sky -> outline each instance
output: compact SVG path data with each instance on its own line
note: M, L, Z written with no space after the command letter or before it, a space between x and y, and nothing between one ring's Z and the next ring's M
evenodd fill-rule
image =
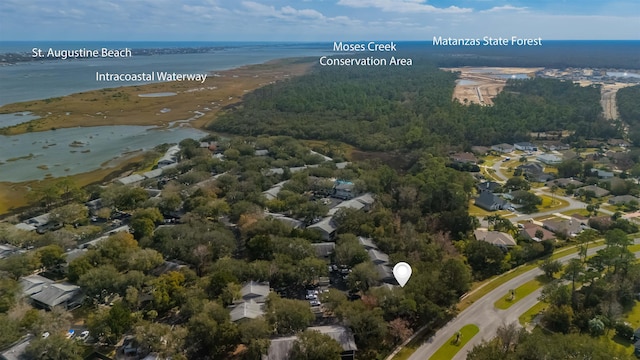
M87 41L121 41L125 40L148 41L297 41L430 40L435 36L459 38L506 37L516 36L552 40L640 40L640 1L634 0L432 0L128 0L1 0L0 5L0 41L70 40Z

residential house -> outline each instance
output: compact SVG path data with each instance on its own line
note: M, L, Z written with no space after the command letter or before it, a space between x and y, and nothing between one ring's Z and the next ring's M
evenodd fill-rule
M548 140L546 141L542 141L541 143L541 147L549 151L555 151L566 150L570 149L570 145L562 142L560 141Z
M578 221L573 219L547 220L543 221L543 227L551 231L559 236L570 237L576 236L578 234L583 231L583 225Z
M178 156L180 151L180 147L177 145L170 147L166 152L164 156L158 161L157 168L161 168L165 167L169 165L176 164L178 161Z
M596 176L601 179L609 179L614 177L614 173L609 171L598 169L591 169L591 175Z
M350 166L351 162L339 162L341 163L336 163L335 165L337 169L345 169L349 164Z
M240 291L242 301L246 302L250 301L254 301L256 303L264 303L266 300L270 292L269 282L260 282L250 281L243 286Z
M355 199L353 199L342 202L333 208L328 211L328 215L332 216L336 214L339 210L343 209L347 209L360 210L365 208L365 204Z
M489 231L488 229L481 228L474 230L474 237L479 241L484 241L504 249L515 246L516 242L510 234L497 231Z
M491 149L489 147L481 146L472 146L471 149L472 152L477 155L484 155L488 153Z
M525 223L523 228L520 232L520 235L525 238L536 241L555 240L556 238L555 234L548 230L536 224L530 223ZM537 236L541 233L539 232L543 233L541 237Z
M41 291L33 294L30 297L36 307L38 307L50 310L58 307L69 310L79 307L81 304L83 299L79 285L78 286L67 283L55 283L43 286Z
M480 193L484 191L488 191L492 193L496 190L501 187L501 184L494 181L485 181L487 182L482 182L476 185L477 189L479 194Z
M545 153L540 155L536 158L538 161L547 165L556 165L562 162L562 157L554 154L549 153Z
M175 261L165 261L157 267L151 270L150 274L157 277L161 275L165 274L169 272L176 272L183 268L185 268L188 266L185 264L179 263Z
M454 162L458 163L467 164L477 164L478 159L477 158L473 153L467 152L460 152L449 155L449 159Z
M554 185L559 187L561 188L565 188L570 185L574 186L575 187L579 187L584 185L584 183L579 181L572 178L558 178L560 179L556 179L548 181L545 185L550 188L554 186Z
M54 283L54 281L39 275L31 275L25 276L20 278L19 283L22 289L22 296L30 296L39 292L45 287L50 285Z
M479 207L485 210L489 211L493 211L505 209L507 206L507 202L503 199L499 197L488 191L483 191L475 200L474 204Z
M251 319L255 319L264 316L264 303L257 303L252 300L249 301L243 302L236 305L233 308L230 312L230 318L232 322L240 322L244 320Z
M295 229L302 228L304 228L305 223L301 221L281 214L265 212L265 216L272 219L277 220L286 224Z
M335 233L337 229L337 225L331 216L329 216L324 218L318 222L311 225L306 228L309 229L314 229L318 230L321 234L323 240L327 241L331 240L335 237Z
M630 195L622 195L620 196L616 196L609 199L608 202L609 204L616 205L634 202L637 204L640 204L640 198Z
M3 259L15 253L19 252L18 248L9 244L2 244L4 245L0 245L0 259Z
M631 144L627 141L623 139L608 139L607 144L611 146L617 146L625 148L630 146Z
M330 325L326 326L309 327L308 330L317 331L334 339L342 346L343 350L341 354L341 360L354 360L357 349L354 337L350 330L346 327L338 325ZM298 336L289 336L289 337L272 338L267 354L262 356L262 360L286 360L290 359L290 352Z
M534 162L530 163L524 164L517 167L522 173L529 181L538 182L545 182L553 178L551 174L544 173L544 168L542 164Z
M314 247L316 254L317 257L322 259L329 260L330 256L334 253L336 244L333 242L323 242L319 243L312 243L313 248Z
M24 359L24 355L26 354L26 350L29 345L33 339L33 335L28 335L16 343L15 343L10 347L0 353L0 360L20 360Z
M372 238L367 238L360 236L359 235L358 239L360 243L365 249L366 250L374 249L378 249L376 244L374 243Z
M261 149L259 150L255 150L254 155L257 156L267 156L269 154L269 150L265 149Z
M384 263L386 264L376 264L375 267L379 277L379 280L386 284L397 284L397 280L396 280L392 269L389 264Z
M514 151L514 146L510 144L503 143L501 144L493 145L491 148L491 150L503 153L509 153L513 151Z
M519 142L514 144L514 148L517 150L526 151L538 151L537 146L529 142Z
M582 187L581 187L577 189L578 193L583 193L589 191L593 192L596 198L598 198L606 196L610 193L608 190L601 188L595 185L590 185Z
M368 254L372 262L377 265L382 264L387 264L389 261L389 257L387 254L380 251L376 249L368 249Z
M353 199L356 195L355 192L355 185L349 181L337 180L334 186L333 197L345 200Z
M131 185L140 182L146 178L142 175L138 174L133 174L116 180L116 182L122 185Z
M272 200L277 198L277 196L282 189L284 185L289 181L287 180L278 183L274 185L269 189L263 192L263 194L267 199L268 200Z
M353 199L363 204L364 206L363 211L367 211L371 210L372 206L375 201L375 200L374 196L370 193L365 193L365 194L358 196Z

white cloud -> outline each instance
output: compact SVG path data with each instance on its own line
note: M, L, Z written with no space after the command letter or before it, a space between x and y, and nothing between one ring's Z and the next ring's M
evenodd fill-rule
M501 6L497 6L486 10L481 11L481 13L487 13L506 12L527 12L529 8L527 7L518 7L510 5L505 5Z
M425 0L339 0L337 5L341 5L354 8L376 8L386 12L409 13L468 13L474 10L470 8L462 8L455 6L451 6L444 8L439 8L425 3Z

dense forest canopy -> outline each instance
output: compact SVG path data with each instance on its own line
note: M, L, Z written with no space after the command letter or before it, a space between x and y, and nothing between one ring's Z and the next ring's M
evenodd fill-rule
M245 96L244 102L237 108L226 113L209 127L213 130L253 136L260 134L285 135L306 139L330 139L343 141L367 150L421 149L441 145L459 144L466 145L489 145L501 142L527 141L530 131L575 130L577 135L587 137L615 137L619 132L601 117L600 86L581 87L570 82L548 79L510 80L505 89L494 101L492 108L476 105L467 106L451 99L457 74L439 70L429 59L414 59L414 66L402 68L378 67L318 67L309 75L267 86Z
M616 95L616 101L620 117L622 121L629 125L630 131L630 138L634 145L640 145L640 86L633 86L631 87L623 88L618 91Z

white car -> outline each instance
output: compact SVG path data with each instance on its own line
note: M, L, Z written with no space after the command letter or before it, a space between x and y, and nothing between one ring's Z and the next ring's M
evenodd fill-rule
M46 339L47 338L51 335L50 334L49 332L45 332L42 334L42 338Z
M86 330L82 332L81 333L76 339L85 341L89 336L89 331Z

